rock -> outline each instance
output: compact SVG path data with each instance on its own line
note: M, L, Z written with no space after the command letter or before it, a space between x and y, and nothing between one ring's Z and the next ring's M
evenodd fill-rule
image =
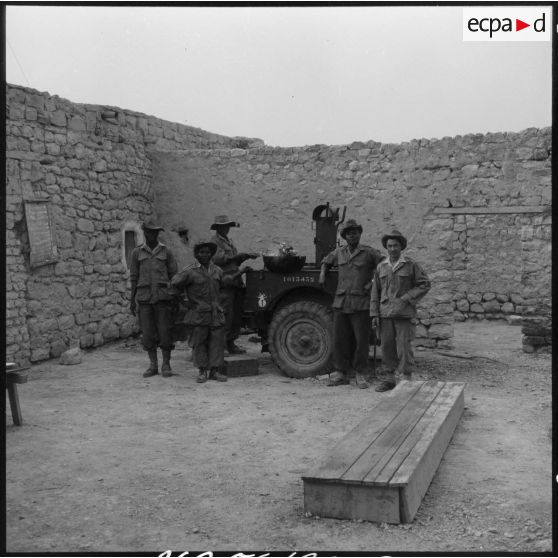
M505 302L502 306L501 308L502 312L507 313L505 314L510 314L514 312L515 308L512 302Z
M71 365L80 364L82 361L83 353L80 349L76 347L66 351L61 355L59 360L59 364L67 365Z
M482 308L483 306L485 312L499 312L500 310L500 303L498 303L496 299L492 299L487 302L482 302Z
M552 550L552 539L548 538L546 539L540 540L535 542L534 545L535 549L539 552L551 552Z
M428 332L429 338L434 339L450 339L453 335L453 326L451 325L437 324L433 324L430 328Z
M496 298L496 294L494 293L486 293L482 296L482 300L485 301L490 301L495 299Z

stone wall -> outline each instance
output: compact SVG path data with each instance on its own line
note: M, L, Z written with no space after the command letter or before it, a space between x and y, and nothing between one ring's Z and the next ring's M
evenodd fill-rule
M230 148L236 145L250 145L254 142L246 138L229 138L137 113L107 106L81 105L31 89L8 85L6 119L6 170L7 174L6 207L6 235L7 359L22 363L55 357L71 346L92 347L131 334L136 325L129 312L127 287L128 271L122 255L122 236L124 223L139 223L152 212L153 196L149 151L153 149ZM58 254L56 263L31 268L29 239L24 211L24 199L49 201Z
M313 146L302 148L262 148L223 150L193 150L182 153L153 153L153 175L156 212L171 228L186 222L193 240L209 235L209 226L215 214L226 213L243 224L231 233L242 248L263 252L282 241L289 242L312 262L314 253L311 213L314 207L328 201L335 207L347 205L347 217L355 218L364 224L363 242L379 247L381 234L396 226L409 237L408 254L422 262L433 281L433 288L420 307L417 337L425 345L448 346L455 312L460 320L475 316L498 317L525 313L533 295L527 288L527 270L524 251L523 228L550 218L541 214L549 207L551 195L550 129L530 129L520 133L481 134L438 140L418 140L398 145L359 142L344 146ZM531 280L539 284L541 296L549 297L549 269L540 275L531 274ZM548 250L550 239L540 239L540 249Z
M54 357L70 346L90 347L130 335L137 327L128 310L128 272L124 254L125 231L138 231L142 219L154 212L166 228L161 239L172 247L182 265L192 260L190 247L196 239L209 236L209 226L216 214L226 213L243 223L233 234L239 246L263 252L286 240L312 261L314 252L311 212L316 205L329 201L333 207L347 206L347 218L356 218L365 226L363 241L380 249L380 235L396 226L409 238L408 254L423 263L434 285L419 308L418 341L426 346L451 346L453 316L464 320L476 315L520 314L525 321L526 351L550 341L550 216L547 211L551 197L550 166L550 129L413 141L397 145L370 142L339 146L316 145L303 148L271 148L251 138L229 138L114 107L78 104L34 90L8 85L6 122L7 160L6 233L7 359L22 363ZM55 262L32 268L24 200L44 200L49 203L58 253ZM189 245L182 244L177 233L181 226L189 229Z

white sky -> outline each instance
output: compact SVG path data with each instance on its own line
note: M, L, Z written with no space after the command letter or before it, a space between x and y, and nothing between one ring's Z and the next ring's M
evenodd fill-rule
M7 81L55 94L75 102L117 106L230 136L259 137L268 145L293 146L316 144L340 144L371 140L397 143L416 138L437 138L462 134L520 130L551 125L551 42L463 42L462 37L462 7L402 6L386 7L269 7L247 8L170 7L8 6L6 10L7 43L6 47Z

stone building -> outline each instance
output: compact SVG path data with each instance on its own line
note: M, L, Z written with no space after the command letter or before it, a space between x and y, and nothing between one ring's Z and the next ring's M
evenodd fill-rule
M270 147L255 139L226 137L119 108L78 104L24 87L8 85L6 117L6 234L7 358L22 363L55 357L71 346L92 347L133 334L137 326L129 312L127 256L141 238L141 221L154 214L167 228L162 239L176 252L181 265L192 260L188 246L208 234L214 214L227 213L242 224L233 236L241 247L262 252L285 240L312 261L314 252L311 216L313 207L328 201L334 207L347 206L347 215L364 223L363 242L379 248L380 234L396 226L409 237L409 253L424 264L434 284L419 310L418 341L427 346L450 346L454 320L502 318L524 322L524 348L529 351L550 344L551 128L430 140L422 139L400 144L382 144L372 141L340 146L319 145L296 148Z

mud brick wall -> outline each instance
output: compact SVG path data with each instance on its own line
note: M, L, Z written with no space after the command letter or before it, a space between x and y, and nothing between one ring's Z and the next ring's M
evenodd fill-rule
M396 226L409 238L408 254L422 263L432 279L433 288L419 307L418 342L428 346L450 346L454 318L493 317L522 314L533 307L533 297L549 298L549 269L536 265L540 273L530 274L523 235L530 226L551 220L548 211L551 196L550 129L530 129L520 133L479 134L438 140L417 140L397 145L370 142L339 146L318 145L301 148L260 148L225 150L192 150L182 153L153 153L153 176L156 213L173 227L180 221L188 224L193 240L209 235L209 226L215 214L225 213L242 224L231 232L240 248L264 252L282 241L287 241L313 262L314 252L311 212L316 205L329 201L333 207L347 206L347 216L358 219L364 226L363 242L379 248L381 235ZM548 253L550 241L541 237L536 248ZM528 287L528 278L538 286Z
M138 227L142 220L152 212L153 196L149 151L153 149L187 149L249 145L251 140L244 138L228 138L141 114L112 107L76 104L61 98L22 87L8 85L6 115L6 289L7 305L6 342L8 359L21 363L57 356L71 346L92 347L119 338L129 336L136 328L135 320L130 316L127 290L128 272L123 256L123 229L126 224ZM47 200L50 205L59 257L54 264L31 268L29 258L30 248L23 199Z

